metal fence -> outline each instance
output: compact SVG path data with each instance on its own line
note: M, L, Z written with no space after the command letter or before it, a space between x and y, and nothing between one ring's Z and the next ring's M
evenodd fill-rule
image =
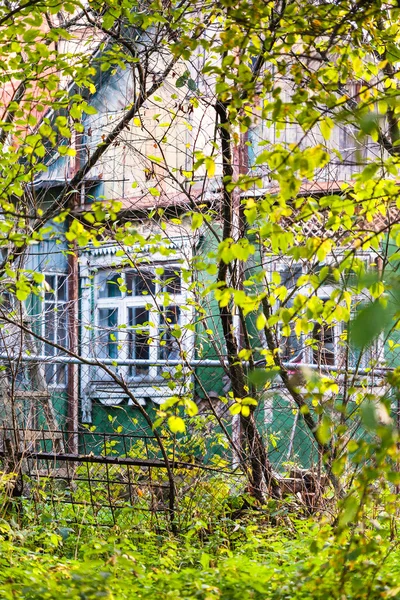
M139 436L153 436L153 423L159 420L159 413L164 402L172 398L194 400L199 412L187 421L192 441L187 452L206 463L222 457L227 465L236 461L221 431L221 425L231 431L233 436L239 436L237 418L232 417L228 404L221 399L229 394L230 382L226 367L217 360L193 360L183 366L180 360L159 361L98 359L92 358L81 359L65 356L54 357L26 355L18 358L1 355L0 386L0 422L4 425L27 429L64 430L68 432L65 443L67 447L75 452L83 449L83 430L95 431L101 434L119 434ZM314 437L305 425L294 401L281 385L275 384L267 391L259 395L259 401L255 411L255 417L274 466L278 471L285 471L285 463L295 463L301 467L312 467L318 460ZM134 378L129 376L129 370L134 365L136 370ZM149 377L149 366L157 371L155 376Z
M242 475L231 470L177 460L169 454L167 460L160 458L160 448L154 436L101 433L90 431L79 431L81 451L77 453L60 451L58 442L61 438L66 445L69 432L62 430L51 431L42 429L25 431L2 427L0 431L2 471L0 482L7 497L18 503L22 496L25 500L24 506L34 511L37 516L46 512L55 520L70 524L108 526L146 525L153 528L165 529L170 527L172 521L176 528L183 529L192 519L194 510L198 511L200 506L220 510L229 486L236 486Z
M50 510L54 518L62 516L67 522L106 525L151 522L151 526L166 527L172 521L181 528L191 520L200 505L209 511L221 511L228 494L246 491L246 481L234 449L241 435L239 418L231 415L228 402L222 400L229 394L230 382L224 365L214 360L193 361L183 367L180 361L122 361L38 356L3 357L0 373L0 452L2 477L0 481L10 496L28 498L34 511ZM277 477L285 477L284 489L315 495L315 483L297 485L297 473L322 473L322 461L313 433L309 430L292 398L278 383L259 394L255 419ZM162 405L175 400L178 414L182 403L189 407L189 416L185 417L186 429L177 435L171 432ZM348 435L360 435L359 422L354 421ZM374 382L368 373L371 391L383 374L376 372ZM135 377L129 377L129 367L136 366ZM149 366L156 370L156 377L149 378ZM195 411L189 401L193 401L199 410Z

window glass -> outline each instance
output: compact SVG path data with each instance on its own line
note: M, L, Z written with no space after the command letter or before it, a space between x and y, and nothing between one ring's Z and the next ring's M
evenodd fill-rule
M334 326L322 325L317 323L314 327L313 332L313 337L315 341L313 345L313 362L316 364L331 366L335 365L335 335Z
M47 304L44 316L45 320L44 327L44 337L49 343L46 342L44 345L44 354L47 356L54 356L55 352L55 347L50 343L55 341L56 321L56 314L53 308L48 308ZM45 363L45 377L48 384L55 383L55 365L50 363Z
M281 357L284 362L288 362L301 363L303 360L303 352L304 346L303 341L303 337L298 338L296 334L292 330L288 337L281 336L281 342L280 346L281 350Z
M13 310L15 306L14 297L10 292L6 291L2 291L0 295L0 307L1 309L9 312Z
M99 275L98 282L98 298L108 298L121 297L120 283L117 281L121 279L121 274L113 272L107 271L109 272L103 272Z
M127 291L128 295L136 296L151 295L155 294L154 274L149 271L141 271L140 273L136 271L128 271L126 274L126 281Z
M172 305L162 310L161 314L152 311L157 294L166 293L172 296L181 293L181 271L172 267L165 269L162 275L157 275L155 266L146 266L138 270L129 268L119 272L110 269L99 271L96 277L97 298L98 354L100 358L112 358L123 357L133 360L147 361L147 364L121 366L122 372L131 377L157 377L160 373L156 366L150 364L151 359L173 360L179 357L179 345L168 329L180 321L180 309ZM125 345L123 354L118 352L118 345ZM118 329L121 325L124 328L118 337Z
M56 276L52 275L46 275L45 278L45 301L54 301L55 297L56 289Z
M67 299L67 277L65 276L59 276L58 279L58 299L61 303L61 301L66 301Z
M172 335L171 330L175 324L178 324L180 320L180 309L176 306L169 306L160 316L159 339L159 358L163 360L179 360L179 344L177 339Z
M125 282L127 290L127 294L128 296L135 295L135 271L131 270L125 272Z
M345 287L354 286L357 282L357 277L354 271L350 269L341 269L338 277L334 277L334 270L339 271L336 266L332 265L327 265L323 263L319 263L314 270L314 274L320 277L321 272L323 268L329 267L329 271L325 274L321 283L325 286L332 286Z
M118 358L118 308L101 308L98 312L98 322L99 334L98 338L99 342L99 356L102 358Z
M149 343L150 339L149 322L149 311L142 307L128 308L128 323L129 327L128 336L128 355L129 359L145 360L149 360L150 356L150 347ZM129 368L129 375L132 376L146 375L149 371L149 365L136 365Z
M162 283L163 281L162 291L172 294L179 294L181 291L181 280L180 271L170 269L166 269L162 276Z
M301 265L295 265L285 266L280 273L281 277L281 285L285 286L287 289L294 288L296 285L297 281L302 274L302 269Z
M60 350L56 349L51 343L52 342L64 347L68 347L68 316L67 293L67 278L65 275L51 274L45 274L44 308L43 314L44 320L43 333L48 343L44 342L44 354L49 357L61 354ZM51 385L65 385L67 378L67 366L62 364L55 364L50 362L45 364L45 375L47 383Z

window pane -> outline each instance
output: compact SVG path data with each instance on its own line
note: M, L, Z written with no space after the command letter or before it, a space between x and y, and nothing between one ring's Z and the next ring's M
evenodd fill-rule
M0 305L1 309L7 311L11 312L14 308L13 295L6 291L3 291L0 296Z
M56 383L55 378L55 373L54 368L55 370L55 365L53 364L46 364L45 367L45 375L46 383L50 385Z
M68 342L67 319L67 312L62 304L59 310L58 317L57 340L59 345L66 347L68 347Z
M54 309L50 308L46 305L44 316L44 338L50 342L55 342L55 324L56 314ZM49 343L45 343L45 356L52 356L54 353L54 347Z
M149 360L150 355L149 336L149 328L144 324L147 324L149 320L149 311L141 307L136 308L128 308L128 319L130 329L128 333L128 355L130 359ZM129 374L131 376L148 375L149 365L137 365L129 368Z
M177 339L168 332L164 332L162 336L161 336L159 352L159 358L166 361L171 360L179 360L179 345ZM163 368L160 369L163 370Z
M139 272L135 271L128 271L126 274L126 282L128 294L135 296L139 296L151 294L155 294L154 274L146 270L144 270Z
M56 285L55 279L56 279L54 275L45 275L45 284L46 282L45 291L45 300L48 301L54 301L54 293Z
M144 271L140 271L142 272L136 274L136 296L147 294L155 294L155 285L153 281L154 277L152 273Z
M98 314L99 320L98 318L99 333L98 337L99 351L99 356L102 358L118 358L118 309L104 308L106 309L99 309Z
M313 336L316 342L315 347L313 350L313 363L330 366L335 365L335 344L334 327L316 324L313 331Z
M302 362L303 358L303 342L302 337L298 338L296 334L292 331L288 337L281 337L281 344L280 344L282 360L285 362L293 362L298 363Z
M64 303L67 299L67 277L65 276L59 276L58 279L58 300Z
M99 298L106 298L121 297L121 292L118 281L121 277L121 274L113 272L104 272L99 275L98 284L99 285L98 294Z
M50 357L60 354L60 351L51 344L54 343L64 347L68 347L67 314L67 276L54 274L45 274L45 301L43 307L43 334L46 340L44 344L44 354ZM49 385L66 385L67 369L66 365L46 363L44 367L46 380Z
M165 270L162 276L163 286L163 291L172 294L177 294L181 292L181 276L179 270L167 269L169 270Z
M67 370L67 365L63 364L57 364L56 366L55 364L56 372L56 380L58 385L66 385L66 381L67 377L66 378Z
M281 284L287 288L290 289L295 287L298 279L302 274L302 267L299 265L291 265L284 267L280 274L281 276Z
M180 317L180 308L177 306L169 306L160 317L160 322L161 326L170 326L179 323Z
M160 341L159 352L159 358L163 360L179 360L179 345L177 339L171 335L170 328L179 323L180 317L180 309L176 306L169 306L161 316L160 314L160 322L159 337ZM166 369L163 366L161 372Z
M130 308L129 311L130 315L129 316L129 325L132 326L148 324L149 320L149 311L142 307L136 308Z
M125 279L127 291L128 296L129 295L134 295L135 293L135 271L131 270L129 270L125 272Z
M320 276L320 273L323 268L328 267L329 267L329 272L324 276L323 281L321 281L322 285L330 286L335 285L339 285L333 274L333 269L335 268L331 265L326 265L322 263L321 263L316 266L314 270L314 274ZM345 275L343 272L343 276L345 277Z

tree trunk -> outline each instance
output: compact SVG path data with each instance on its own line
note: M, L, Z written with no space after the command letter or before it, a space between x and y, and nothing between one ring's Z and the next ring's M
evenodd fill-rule
M257 500L264 504L267 494L276 497L280 497L280 489L273 475L272 469L262 437L255 422L254 409L252 408L249 416L241 415L240 422L243 433L245 449L240 447L240 459L249 477L250 483L250 491ZM221 144L223 164L223 193L222 206L223 228L223 240L233 237L233 225L234 203L233 193L227 188L233 177L232 142L228 126L228 110L226 104L218 102L216 108L219 119ZM232 312L226 307L220 307L219 314L226 344L230 377L234 398L241 399L247 397L245 375L242 363L238 357L238 347L234 332ZM228 287L228 265L221 260L219 264L218 275L218 282Z

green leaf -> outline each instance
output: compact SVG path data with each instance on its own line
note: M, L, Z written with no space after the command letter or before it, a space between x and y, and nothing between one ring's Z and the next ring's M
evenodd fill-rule
M280 371L279 367L273 367L266 369L255 369L249 373L248 380L249 378L249 382L256 386L263 386L269 381L271 381L276 378Z
M196 230L200 228L202 226L203 222L203 215L200 213L193 213L192 216L191 230Z
M356 347L361 348L368 347L388 325L392 319L393 309L389 306L383 306L382 301L378 299L361 310L351 324L350 329L350 340Z
M240 413L242 408L241 404L239 403L234 403L229 409L232 415L236 415Z
M400 50L396 45L392 43L388 43L387 46L386 55L388 60L393 63L395 62L399 62L400 60Z
M359 500L353 495L348 497L347 497L343 504L341 512L339 519L339 527L344 527L355 519L358 510L359 504Z
M247 417L250 415L250 407L246 405L244 405L243 407L242 405L241 412L242 416Z
M168 425L172 433L184 433L186 429L185 424L182 418L176 416L172 416L168 418Z
M92 106L87 104L88 103L83 103L82 106L83 111L87 114L89 115L93 115L97 114L97 110L96 108Z
M366 428L370 430L375 430L378 424L375 404L373 401L365 399L361 406L361 415L362 421Z
M198 414L198 408L196 404L193 400L189 399L187 399L186 398L185 403L186 410L189 416L192 417Z
M30 290L29 289L27 290L22 288L18 288L16 291L16 296L19 301L24 301L28 298Z
M331 118L327 117L320 122L320 128L322 135L323 136L325 140L329 140L331 136L334 126L334 122Z
M183 87L187 82L189 77L189 73L187 70L185 73L176 80L176 84L175 84L177 88Z
M205 157L205 165L207 173L207 176L211 178L212 177L215 175L215 171L216 167L214 158L210 156L206 156L208 157Z
M323 415L322 419L317 429L317 438L321 444L326 445L330 441L332 433L331 432L331 426L332 424L330 419L327 415Z
M200 559L200 563L202 567L204 570L208 569L210 565L210 561L212 557L211 555L206 553L202 553Z
M267 324L267 320L264 314L265 313L259 313L256 320L256 326L258 330L262 330Z
M359 123L361 131L366 135L370 135L377 130L377 118L375 114L369 111L369 112L362 116Z

